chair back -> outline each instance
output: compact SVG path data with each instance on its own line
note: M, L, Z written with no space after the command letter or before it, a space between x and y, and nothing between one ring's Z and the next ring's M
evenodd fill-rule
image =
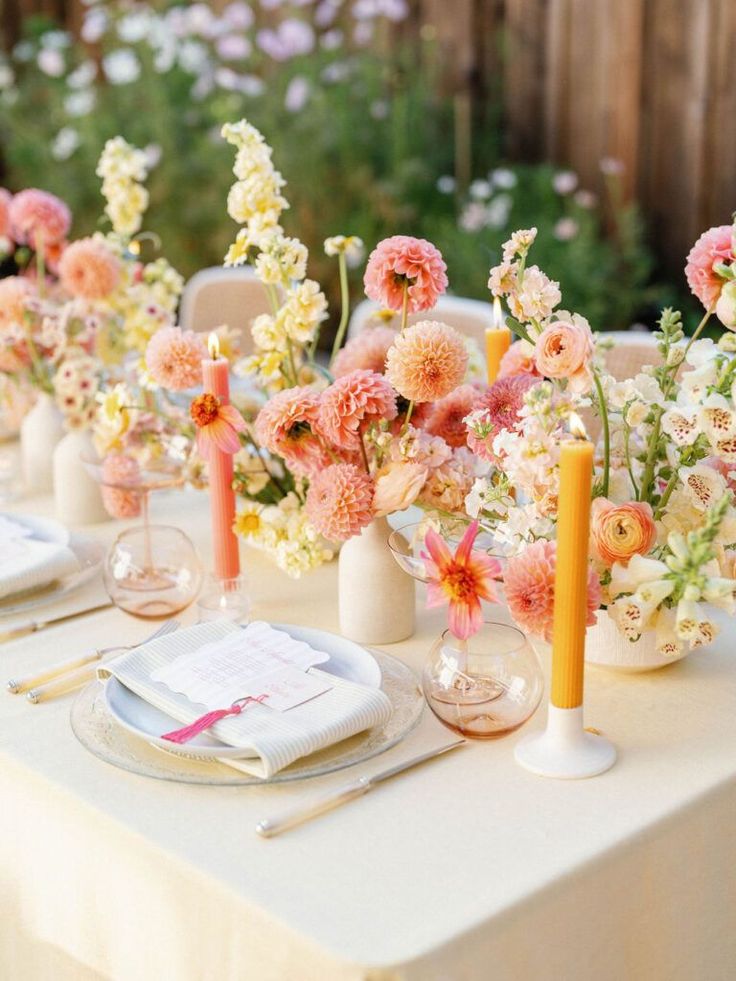
M648 365L659 365L661 361L661 356L657 348L657 342L652 334L642 331L618 331L614 332L600 332L599 337L613 342L611 348L605 352L605 368L618 381L622 381L628 378L632 378Z
M265 288L250 267L240 267L229 269L218 267L211 267L198 272L186 283L181 300L180 321L182 328L202 332L209 332L224 323L240 333L240 349L245 356L254 349L249 327L256 316L271 312Z
M438 320L453 326L461 333L474 339L482 352L485 348L485 328L492 326L493 309L490 303L478 300L445 295L439 299L436 306L431 310L409 315L408 322L413 323L423 320ZM371 319L382 308L372 300L363 300L355 309L351 317L348 329L348 337L353 338L370 324ZM399 318L398 313L391 322L393 326L398 326Z

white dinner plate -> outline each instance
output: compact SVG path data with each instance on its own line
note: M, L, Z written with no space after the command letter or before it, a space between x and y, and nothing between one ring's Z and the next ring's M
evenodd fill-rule
M105 547L93 538L79 533L71 533L62 525L54 520L10 513L0 513L0 515L31 528L35 539L68 546L78 559L79 567L76 571L43 586L10 595L0 600L0 618L40 608L56 602L90 581L100 570L105 553Z
M182 747L161 738L161 734L181 727L182 723L151 705L111 676L105 681L104 696L107 709L119 724L155 747L176 755L203 759L252 758L253 754L241 748L229 746L207 732L200 733ZM320 629L275 623L272 627L285 631L292 637L328 654L331 659L318 667L323 671L356 683L376 688L381 687L381 671L375 659L368 651L351 641Z

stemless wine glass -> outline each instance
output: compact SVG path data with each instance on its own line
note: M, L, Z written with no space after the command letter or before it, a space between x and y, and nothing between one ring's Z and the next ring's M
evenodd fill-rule
M480 631L466 641L460 640L446 630L433 646L423 672L423 690L430 708L443 724L467 737L483 739L495 738L513 732L529 719L539 705L543 689L542 668L536 652L523 633L515 627L503 623L485 622Z
M186 534L175 527L159 525L148 525L123 531L114 542L107 556L103 572L104 584L111 599L115 605L136 616L143 618L161 618L168 617L184 609L196 598L202 582L202 568L193 544Z

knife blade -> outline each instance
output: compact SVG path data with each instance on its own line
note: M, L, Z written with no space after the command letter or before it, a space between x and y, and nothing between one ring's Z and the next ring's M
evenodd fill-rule
M114 605L111 600L106 600L93 606L71 612L68 612L42 620L31 620L3 631L0 627L0 642L19 638L26 635L37 632L53 625L110 608Z
M256 825L256 833L265 838L272 837L326 812L344 803L362 796L379 784L427 761L438 757L466 743L466 739L460 739L412 758L380 772L370 777L362 777L306 805L287 811L276 817L263 820Z

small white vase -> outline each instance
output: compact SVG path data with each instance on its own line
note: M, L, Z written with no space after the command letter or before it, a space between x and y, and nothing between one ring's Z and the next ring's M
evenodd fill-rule
M53 451L65 433L62 414L49 394L42 392L33 407L24 418L20 428L21 462L25 491L32 494L50 492L53 487Z
M82 453L93 454L93 448L90 433L82 430L74 430L67 433L56 446L53 453L53 480L56 516L65 525L77 525L92 524L109 520L109 516L104 507L99 484L87 471L81 459Z
M653 670L667 666L686 656L688 652L686 648L678 655L673 657L660 654L656 648L654 630L645 631L636 642L629 641L620 631L606 610L602 609L597 612L597 623L587 629L585 655L586 662L619 671L632 673Z
M412 636L415 628L415 584L413 579L402 571L392 556L387 543L391 530L386 517L375 518L360 534L343 543L339 558L339 619L341 633L347 638L359 643L380 645L394 643Z

